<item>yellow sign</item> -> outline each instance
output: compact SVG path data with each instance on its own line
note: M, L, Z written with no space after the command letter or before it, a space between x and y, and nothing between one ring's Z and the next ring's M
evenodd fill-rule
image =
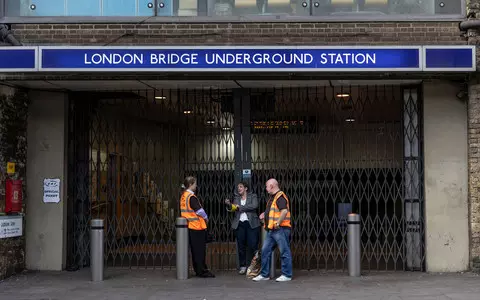
M304 125L304 121L298 121L295 120L291 121L252 121L254 129L287 129L291 127L302 126Z
M11 162L8 162L7 165L7 174L14 174L15 172L15 163Z

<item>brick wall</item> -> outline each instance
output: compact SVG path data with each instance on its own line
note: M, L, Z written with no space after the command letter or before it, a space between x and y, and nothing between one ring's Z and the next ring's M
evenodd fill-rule
M300 45L304 44L313 45L339 45L368 44L391 45L397 44L406 45L433 44L466 44L467 40L458 28L458 22L414 22L390 23L381 22L377 23L233 23L211 24L21 24L13 25L13 32L18 39L26 45L53 45L57 44L88 45L192 45L196 44L213 45L246 44L267 45L283 44Z
M20 91L0 89L0 213L4 212L5 194L6 162L11 161L16 162L16 174L12 176L15 179L22 179L25 183L26 159L26 135L27 113L28 100L25 93ZM0 280L5 278L24 269L25 265L25 241L24 236L12 238L0 239ZM25 184L23 185L23 195L25 195Z
M470 249L471 267L476 271L480 271L480 78L475 73L469 82L468 101L468 147L469 151L468 155L469 187L469 196L470 232ZM467 11L468 19L476 20L480 18L480 0L471 0L467 2ZM469 30L465 33L468 38L468 44L473 45L478 45L480 41L480 30ZM477 50L477 69L480 63L480 51Z
M469 91L468 114L468 123L469 165L469 190L470 210L471 232L471 256L474 269L480 269L480 153L479 149L480 143L480 80L475 79L470 82Z

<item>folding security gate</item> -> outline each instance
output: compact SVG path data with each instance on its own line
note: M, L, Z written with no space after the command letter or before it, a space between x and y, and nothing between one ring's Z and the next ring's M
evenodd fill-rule
M419 87L377 86L321 87L246 89L150 90L142 91L79 93L72 94L70 103L69 146L69 178L68 227L69 265L82 267L89 265L89 219L105 218L105 260L108 266L135 268L139 267L172 268L175 263L175 236L174 221L177 216L181 182L186 175L195 175L198 180L198 197L203 200L210 218L209 227L216 240L208 245L207 264L214 270L236 269L236 251L234 234L230 228L231 216L223 206L224 198L232 198L237 181L248 180L260 200L259 212L264 209L266 200L265 183L271 177L276 178L292 202L293 232L291 245L295 269L346 270L346 215L352 211L362 215L362 261L364 268L374 270L424 270L423 166L422 151L421 97Z

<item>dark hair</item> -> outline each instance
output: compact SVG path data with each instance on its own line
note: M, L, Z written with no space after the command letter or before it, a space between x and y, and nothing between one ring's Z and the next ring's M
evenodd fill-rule
M249 187L248 183L244 181L241 181L237 184L240 184L244 186L248 191Z
M184 182L182 186L182 189L187 189L196 182L196 178L192 176L187 176L184 180Z

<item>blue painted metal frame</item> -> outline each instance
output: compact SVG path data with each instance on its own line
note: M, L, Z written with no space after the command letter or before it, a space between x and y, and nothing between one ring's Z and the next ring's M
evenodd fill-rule
M169 15L171 18L174 14L174 5L173 0L158 0L156 4L157 8L156 7L157 16L161 16L168 17Z
M463 21L466 15L466 1L462 0L461 7L462 14L458 15L411 15L407 14L403 15L389 15L353 14L337 16L296 16L270 15L249 15L247 19L243 16L215 17L182 17L168 16L167 12L163 13L159 13L157 17L148 17L148 23L181 23L183 22L194 23L239 22L243 23L282 22L327 22L350 21L364 22L383 21L389 22L394 21ZM19 24L58 23L56 24L89 23L137 23L145 21L145 16L109 17L79 16L63 17L54 16L52 17L8 16L5 5L6 0L0 0L0 23Z

